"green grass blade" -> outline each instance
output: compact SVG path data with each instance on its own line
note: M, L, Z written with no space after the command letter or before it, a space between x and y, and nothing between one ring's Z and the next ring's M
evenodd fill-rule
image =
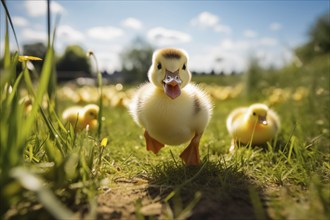
M98 138L100 138L102 130L102 125L103 109L103 90L102 75L99 71L98 74L98 82L99 92L100 90L99 95L99 106L98 123L98 131L97 129Z
M47 0L47 36L48 44L47 42L48 47L50 46L51 38L51 16L50 3L51 5L50 0Z
M48 97L49 95L51 105L54 105L55 107L55 112L57 112L57 100L56 95L57 79L57 75L55 61L55 57L53 57L52 60L52 66L51 73L48 86L47 87ZM48 12L48 49L52 49L53 51L54 47L55 39L57 27L59 21L59 17L57 16L55 20L55 23L52 37L51 39L50 32L50 28L51 30L50 23L50 12ZM50 3L51 2L47 3L50 4Z
M5 40L4 57L4 69L8 71L9 70L11 65L10 58L10 54L9 37L8 25L8 21L6 18L6 25Z
M61 203L49 189L44 187L45 184L43 182L40 178L32 173L27 169L20 167L16 167L18 168L14 168L11 172L11 176L18 180L21 184L21 185L27 189L36 193L41 204L57 219L75 219L74 214Z
M12 88L12 92L9 95L7 102L7 107L10 106L14 99L14 98L17 94L18 87L21 81L23 74L22 72L17 78Z
M177 218L178 219L186 219L190 217L192 213L192 210L197 204L200 200L202 196L202 193L200 192L196 192L193 199L182 211Z
M290 146L287 160L289 161L287 162L291 162L291 157L293 149L295 142L295 136L292 136Z
M263 220L267 219L266 213L265 212L263 208L263 206L257 191L253 186L249 187L249 193L250 197L254 210L256 217L257 220Z
M5 10L6 14L11 26L14 36L17 46L19 52L20 50L20 49L16 34L15 30L10 14L6 4L5 0L1 0L3 6ZM7 21L6 24L7 26ZM7 33L8 35L8 30Z
M36 95L35 101L32 106L31 115L27 120L24 126L23 130L23 134L22 136L24 140L31 131L30 127L31 128L36 118L36 114L42 102L43 97L47 89L49 81L52 68L54 52L53 49L49 49L47 52L44 64L42 69L41 76L38 88Z
M35 94L32 81L30 75L29 71L27 67L27 61L24 61L23 64L23 72L24 78L27 88L29 92L29 93L33 95L34 98L35 96Z

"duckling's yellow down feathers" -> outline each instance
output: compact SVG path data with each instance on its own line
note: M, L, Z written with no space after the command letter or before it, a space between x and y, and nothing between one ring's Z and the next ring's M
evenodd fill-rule
M226 123L227 129L232 138L241 143L246 144L263 144L273 139L279 130L280 128L280 120L277 114L267 106L263 104L258 103L252 105L248 107L241 107L236 109L231 112L227 118Z
M98 116L99 108L97 105L93 104L89 104L83 107L77 106L73 106L68 108L62 113L62 117L65 123L66 122L71 123L72 125L75 129L75 131L80 131L87 128L87 126L89 130L93 130L96 129L98 124L97 121Z
M200 139L211 117L212 111L212 105L207 95L196 85L190 83L191 74L188 68L188 56L186 52L182 50L173 48L167 48L156 51L153 56L153 61L148 73L150 83L146 83L139 88L132 100L129 107L131 115L136 123L145 129L145 135L147 150L157 153L165 144L170 145L178 145L190 141L189 145L180 156L187 165L196 165L200 163L199 154L198 150Z

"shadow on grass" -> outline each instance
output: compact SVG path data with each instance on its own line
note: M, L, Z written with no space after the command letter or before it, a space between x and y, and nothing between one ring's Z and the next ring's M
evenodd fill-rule
M195 198L196 192L200 192L201 196L198 202L192 210L191 216L187 219L195 220L200 219L270 219L265 209L265 204L263 200L263 193L257 185L236 167L231 166L227 166L225 162L219 161L215 162L211 161L206 161L199 167L187 167L171 162L167 162L153 168L151 172L151 178L149 181L148 193L153 198L159 196L165 202L174 191L179 196L180 203L174 197L168 200L172 210L176 211L178 205L184 207Z

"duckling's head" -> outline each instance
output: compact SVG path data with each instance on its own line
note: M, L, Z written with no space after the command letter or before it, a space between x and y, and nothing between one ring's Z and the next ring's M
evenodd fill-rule
M264 105L265 104L261 104L257 103L259 104L254 104L250 106L249 107L246 116L248 121L254 124L255 123L257 122L259 124L266 125L268 124L267 119L267 113L269 109L268 106Z
M97 120L98 116L99 108L97 105L93 104L88 104L90 105L86 105L83 109L83 113L84 119L88 121Z
M184 50L172 48L164 48L166 49L161 49L154 52L151 66L148 73L148 77L151 83L160 88L164 89L164 91L170 98L174 99L181 95L181 89L185 87L189 83L191 79L191 74L188 68L188 55Z

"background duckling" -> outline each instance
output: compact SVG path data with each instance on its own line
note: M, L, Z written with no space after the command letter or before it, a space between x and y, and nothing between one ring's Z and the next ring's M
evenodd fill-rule
M32 99L30 97L26 96L25 96L19 100L19 103L23 105L24 107L24 112L27 113L31 112L32 108Z
M212 112L212 105L207 95L195 85L190 83L191 78L191 74L188 68L188 56L186 52L180 49L166 48L154 52L152 63L148 73L148 77L150 82L143 85L139 88L132 100L129 107L131 114L136 123L145 129L146 148L156 154L164 145L178 145L190 141L189 145L180 155L186 165L197 165L200 163L199 152L199 144L203 133L210 119Z
M231 151L234 149L235 141L237 141L243 144L248 144L251 142L252 145L263 144L270 140L274 138L280 128L280 120L277 114L273 110L269 109L266 105L257 103L259 104L254 104L248 107L244 107L238 108L232 111L229 115L226 122L227 129L232 138L232 144L230 150Z
M94 130L97 128L98 122L97 123L99 108L97 105L93 104L89 104L83 107L77 106L70 107L65 110L62 115L63 120L72 124L72 125L75 129L75 131L80 131L84 129L88 126L89 131L90 130Z

